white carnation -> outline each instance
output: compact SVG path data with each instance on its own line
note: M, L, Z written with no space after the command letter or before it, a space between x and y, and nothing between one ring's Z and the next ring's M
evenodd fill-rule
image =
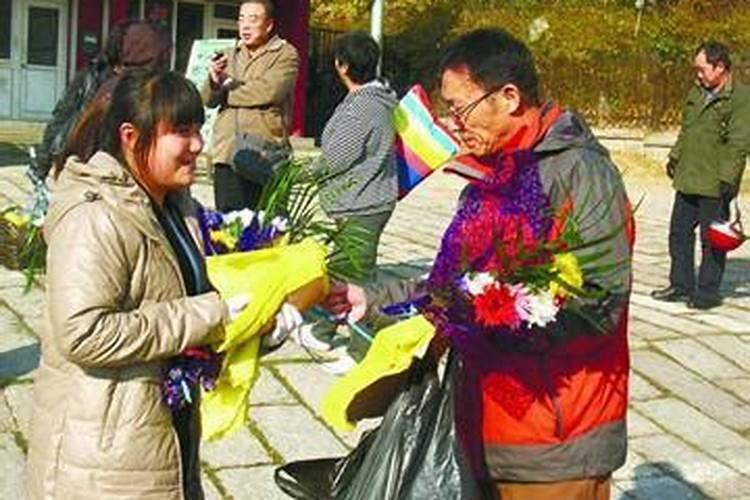
M468 273L464 275L461 281L461 287L473 296L479 295L489 286L493 285L496 281L490 273L484 272L478 273Z
M518 291L523 295L523 300L517 300L517 311L522 320L528 323L529 326L536 326L543 327L555 321L559 308L555 301L555 296L547 291L532 293L525 287Z

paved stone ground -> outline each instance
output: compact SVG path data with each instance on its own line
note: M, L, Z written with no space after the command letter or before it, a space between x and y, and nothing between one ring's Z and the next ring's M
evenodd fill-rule
M632 200L644 199L636 215L639 223L635 262L635 285L631 310L632 383L629 419L630 449L627 465L615 474L613 499L750 499L750 293L750 245L731 255L724 285L726 304L710 312L692 312L683 305L657 303L648 297L649 289L665 284L668 268L666 238L672 193L661 179L627 178ZM324 425L317 411L323 395L333 379L303 351L290 343L264 360L247 426L226 441L205 445L203 454L206 490L210 499L284 499L275 488L272 477L273 468L287 460L343 454L355 443L359 434L336 435ZM34 335L41 327L43 292L37 288L24 295L24 278L18 273L0 269L0 499L23 498L22 485L28 430L32 375L39 355ZM449 217L462 183L447 175L437 174L399 206L384 235L380 258L385 272L406 276L421 272L432 258L438 239ZM0 168L0 206L23 201L27 187L19 167ZM210 199L210 187L202 182L195 191L199 198Z

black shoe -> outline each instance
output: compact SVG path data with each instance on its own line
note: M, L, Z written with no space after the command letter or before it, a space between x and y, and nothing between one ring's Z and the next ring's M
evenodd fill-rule
M717 296L705 296L697 295L690 299L687 304L688 308L700 310L708 310L716 307L721 305L722 301L721 297Z
M662 289L654 290L649 294L656 300L667 302L673 302L690 301L690 294L686 291L682 289L671 286Z

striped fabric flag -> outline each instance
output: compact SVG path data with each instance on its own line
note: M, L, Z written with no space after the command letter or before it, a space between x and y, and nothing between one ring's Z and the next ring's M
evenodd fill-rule
M428 96L423 88L419 85L414 85L400 101L394 112L394 125L396 133L396 155L399 186L399 200L407 194L424 179L441 166L457 155L459 148L458 142L445 127L438 123L432 112Z

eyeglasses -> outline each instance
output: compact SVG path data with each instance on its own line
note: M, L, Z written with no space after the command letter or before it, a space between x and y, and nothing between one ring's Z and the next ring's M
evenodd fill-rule
M473 101L459 108L449 107L448 112L458 128L464 128L467 122L469 117L479 104L500 90L501 89L492 89Z

